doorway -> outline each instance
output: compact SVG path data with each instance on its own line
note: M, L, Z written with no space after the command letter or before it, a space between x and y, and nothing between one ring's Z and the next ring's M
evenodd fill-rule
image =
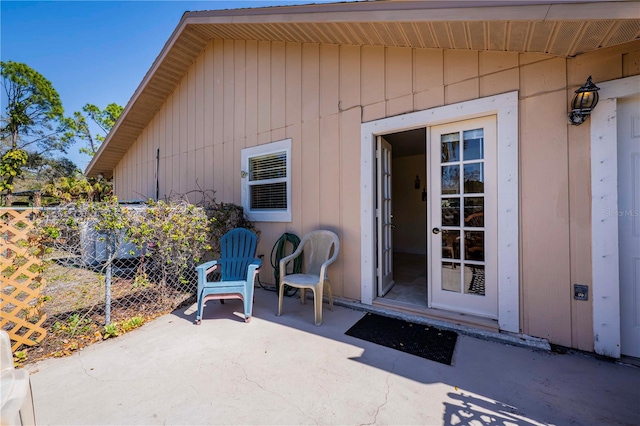
M496 116L484 117L377 136L377 244L378 250L377 297L417 306L475 315L496 320L498 305L496 272L497 268L496 179Z
M441 202L440 188L434 187L434 172L442 170L441 158L429 154L430 129L442 125L463 122L483 117L493 117L496 140L492 143L495 151L491 161L496 174L493 184L493 191L496 196L495 209L491 214L496 224L500 223L500 238L490 237L496 246L491 252L489 261L493 269L493 277L485 273L485 287L492 280L491 284L496 290L492 315L478 314L490 321L495 321L498 329L516 333L520 332L519 296L519 247L518 206L519 194L518 171L518 92L511 92L502 94L381 119L361 124L360 166L361 176L360 211L361 273L361 303L371 305L384 301L384 296L379 296L379 244L380 226L377 193L378 188L377 149L379 137L416 129L426 129L426 151L425 168L430 170L430 174L425 174L425 182L420 181L424 189L426 182L427 202L426 208L429 213L434 200ZM431 298L434 270L442 272L444 264L454 262L443 255L442 247L438 247L432 233L434 214L426 214L427 264L437 267L427 267L427 301L420 311L427 315L445 318L452 316L442 311L446 308L435 309ZM482 296L468 292L459 296L464 300ZM476 265L471 259L464 258L459 260L460 265ZM460 272L461 286L466 285L465 279L474 276ZM455 302L453 312L465 316L468 309L458 310ZM464 174L466 164L464 159L457 163ZM460 235L467 236L465 226L461 223ZM391 169L391 181L393 182L396 170ZM411 183L415 178L415 171L412 171ZM396 219L389 216L391 225L398 225L390 220ZM393 209L394 200L391 192L391 204ZM415 188L410 182L408 188ZM485 255L490 256L488 248Z
M378 235L380 241L379 248L379 265L383 270L380 275L377 295L384 299L424 308L427 304L427 201L426 150L426 128L420 128L379 136L378 185L378 205L382 209ZM388 164L389 170L385 169L385 156L388 156ZM382 193L387 184L390 194ZM386 209L390 209L388 218L385 214ZM389 206L380 205L388 202Z

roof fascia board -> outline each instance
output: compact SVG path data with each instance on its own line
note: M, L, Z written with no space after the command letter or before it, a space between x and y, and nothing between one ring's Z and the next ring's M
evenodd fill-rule
M547 21L585 19L640 19L640 5L638 1L627 1L623 2L606 2L575 4L555 4L550 7L548 15L545 19Z
M196 24L222 24L285 23L312 23L335 22L357 22L420 21L424 22L437 21L445 21L520 20L532 20L539 21L544 19L548 12L549 6L521 6L516 8L510 7L504 7L449 9L432 9L396 10L392 9L371 11L362 11L358 10L335 12L325 12L289 14L255 15L250 14L233 16L220 16L214 15L208 16L190 17L188 22Z
M478 8L515 6L519 7L540 5L545 6L564 4L576 4L629 2L633 2L637 0L418 0L379 0L375 1L369 0L357 0L331 3L264 7L215 10L203 10L187 12L190 16L235 16L258 15L297 15L305 13L327 13L334 12L343 13L353 11L380 11L387 12L392 10L445 9L452 9L459 10L467 8Z
M339 22L364 22L415 21L429 22L438 21L536 21L614 19L639 19L640 9L637 2L615 2L605 1L595 3L546 4L449 8L427 8L399 9L393 7L394 3L383 3L389 6L385 9L365 10L353 6L362 5L362 3L345 3L345 10L336 10L306 9L301 6L298 13L290 13L291 8L287 13L279 13L278 8L272 8L274 13L264 14L265 9L257 9L263 13L257 14L251 8L224 12L237 12L222 14L218 11L194 12L186 12L189 23L196 24L306 23Z

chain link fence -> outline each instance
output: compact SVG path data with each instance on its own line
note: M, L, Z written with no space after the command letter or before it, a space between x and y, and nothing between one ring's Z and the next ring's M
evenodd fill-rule
M239 207L234 205L219 205L197 206L183 202L163 202L141 205L127 205L112 203L76 203L61 207L33 210L31 240L44 248L44 265L41 272L44 283L39 315L47 317L43 325L47 331L47 336L39 345L29 348L24 357L30 361L48 356L63 356L98 340L116 336L139 326L150 319L195 301L197 282L196 265L213 257L220 237L227 231L235 226L253 227Z
M47 313L58 320L65 320L76 314L100 324L107 325L136 316L149 317L171 310L183 303L195 294L197 279L194 268L206 250L205 244L194 248L195 233L190 235L189 229L175 229L182 224L188 226L199 222L200 234L206 231L206 216L204 211L187 204L178 204L148 207L144 206L77 204L43 212L36 225L44 236L48 249L45 258L48 262L45 275L48 283L45 292ZM166 235L155 235L157 230Z

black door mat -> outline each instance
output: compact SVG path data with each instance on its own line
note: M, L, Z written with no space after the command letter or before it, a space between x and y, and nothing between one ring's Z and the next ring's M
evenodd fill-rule
M398 319L368 313L344 334L354 337L445 364L451 365L454 350L457 339L457 333L422 324L414 323Z

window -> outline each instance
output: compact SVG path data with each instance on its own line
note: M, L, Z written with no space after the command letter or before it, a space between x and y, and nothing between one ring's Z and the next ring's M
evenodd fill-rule
M242 161L241 167L242 173L242 205L251 221L291 222L291 168L290 164L291 148L291 139L284 140L254 147L243 149L241 157Z

